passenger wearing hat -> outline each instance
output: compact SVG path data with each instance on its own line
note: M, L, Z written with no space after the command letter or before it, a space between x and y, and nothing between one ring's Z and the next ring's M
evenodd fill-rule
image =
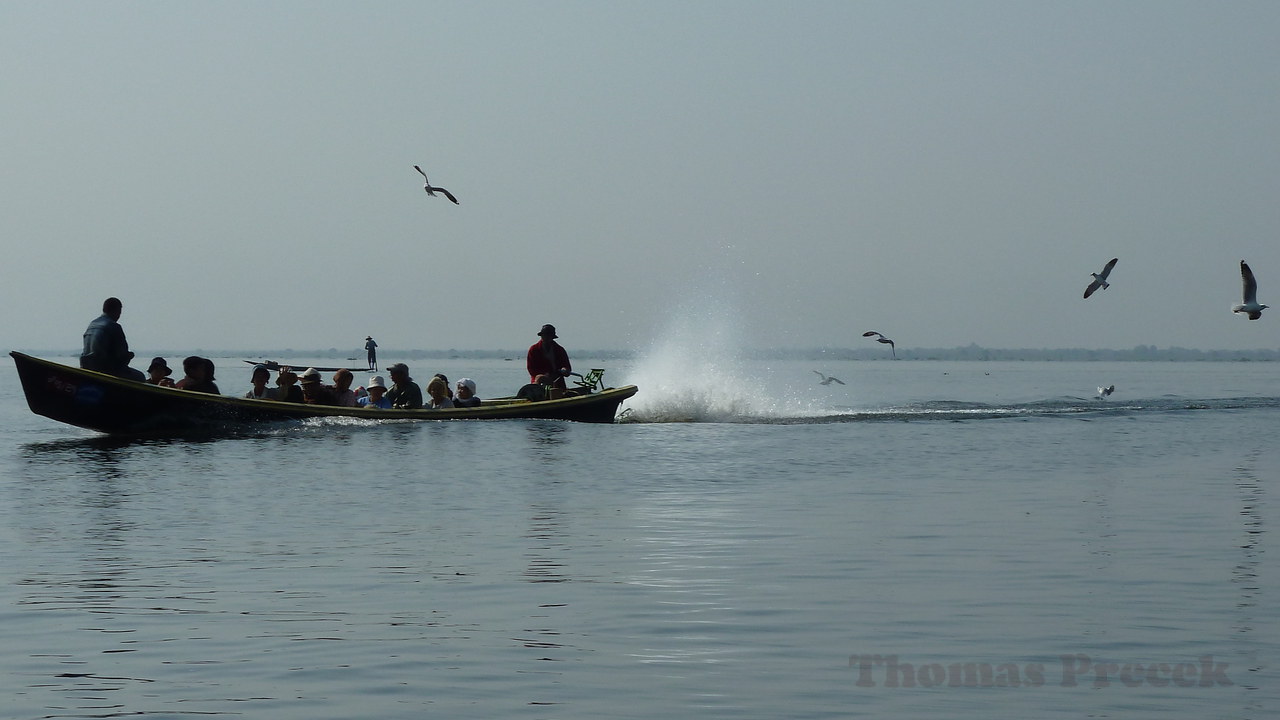
M286 366L280 368L276 381L277 387L269 390L269 399L288 402L304 402L302 391L297 384L299 377L290 367Z
M331 389L322 384L320 372L314 368L309 368L300 375L300 383L304 403L322 405L337 405Z
M375 375L370 378L367 387L368 395L357 400L358 406L386 409L391 409L392 406L390 400L385 397L387 389L385 378L379 375Z
M481 400L475 395L476 391L476 383L471 378L462 378L457 381L456 388L456 393L453 400L455 408L463 408L476 407L481 404Z
M270 378L270 370L265 364L255 364L252 370L251 379L252 388L243 396L247 399L274 399L271 397L272 391L266 386Z
M148 370L148 377L146 383L164 387L175 387L175 382L171 377L172 371L167 365L166 360L162 357L157 357L152 360Z
M564 377L570 373L571 367L567 353L563 347L554 341L557 337L555 326L545 323L537 334L542 339L530 347L527 356L527 367L531 383L535 383L539 375L547 374L553 378L551 384L562 389L566 387Z
M387 392L385 397L394 409L421 409L423 405L423 396L421 388L410 378L408 366L403 363L396 363L386 368L394 385Z

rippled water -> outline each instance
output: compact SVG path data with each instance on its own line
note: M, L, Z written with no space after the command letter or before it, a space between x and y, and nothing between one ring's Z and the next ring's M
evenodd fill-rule
M686 374L617 363L606 378L642 386L623 424L601 426L537 421L286 425L232 438L130 442L102 438L26 413L13 372L0 374L0 520L3 717L540 718L748 718L947 717L1269 718L1277 703L1277 562L1269 547L1280 422L1280 367L1258 363L768 363ZM438 368L494 388L519 379L509 362L464 366ZM815 368L842 377L846 387L816 386ZM1092 387L1115 382L1117 395L1098 402Z

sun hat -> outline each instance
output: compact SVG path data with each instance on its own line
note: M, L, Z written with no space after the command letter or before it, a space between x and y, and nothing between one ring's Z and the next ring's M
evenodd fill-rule
M321 374L314 368L309 368L300 375L300 382L304 384L315 383L319 383L321 380Z
M381 375L375 375L369 378L368 387L369 389L378 388L386 389L386 381Z
M172 370L167 365L166 360L162 357L155 357L151 362L147 372L150 372L159 368L163 370L163 375L168 376L172 374Z
M537 334L543 337L548 337L555 340L558 336L554 325L548 324L544 324Z
M457 381L457 386L460 388L464 386L473 394L476 392L476 383L471 378L462 378Z
M259 363L253 366L251 375L259 372L260 371L270 374L270 369L264 364Z

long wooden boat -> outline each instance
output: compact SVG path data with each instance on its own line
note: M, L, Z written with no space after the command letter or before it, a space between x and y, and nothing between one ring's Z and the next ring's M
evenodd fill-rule
M311 368L315 369L319 372L334 372L345 369L355 373L362 373L371 371L367 368L328 366L290 365L271 360L244 360L243 362L253 365L263 364L270 371L277 372L283 367L289 367L299 374L306 369Z
M166 388L48 361L18 352L12 353L29 407L35 413L63 423L115 435L160 435L227 432L247 425L330 417L358 418L371 420L548 419L601 423L614 422L620 404L638 391L634 385L604 389L593 393L535 402L514 398L487 399L477 408L430 410L393 410L324 406L233 397Z

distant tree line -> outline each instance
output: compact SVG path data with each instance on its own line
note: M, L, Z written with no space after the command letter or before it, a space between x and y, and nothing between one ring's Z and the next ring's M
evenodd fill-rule
M1002 361L1233 361L1280 361L1280 349L1222 350L1205 350L1172 346L1163 349L1153 345L1138 345L1130 349L1053 348L988 348L972 344L950 348L896 348L898 360ZM776 360L834 360L891 361L890 353L878 346L870 348L829 348L783 349L753 348L740 353L743 359ZM194 349L161 351L161 355L183 356L193 354L216 357L238 357L246 359L267 359L287 362L294 358L353 359L360 363L364 362L364 351L329 349L218 350ZM443 358L524 360L526 350L469 350L451 349L431 350L421 349L401 350L386 348L379 351L383 356L399 359L438 359ZM641 354L627 350L605 350L571 349L571 357L599 359L632 359ZM44 356L75 356L80 352L63 349L50 351L32 350L33 354Z
M949 348L897 348L897 357L902 360L1014 361L1266 361L1280 361L1280 349L1220 350L1205 350L1172 346L1163 349L1153 345L1138 345L1130 349L1062 348L987 348L974 344ZM797 359L818 358L856 360L890 360L888 354L878 352L879 348L865 349L830 348L801 351Z

